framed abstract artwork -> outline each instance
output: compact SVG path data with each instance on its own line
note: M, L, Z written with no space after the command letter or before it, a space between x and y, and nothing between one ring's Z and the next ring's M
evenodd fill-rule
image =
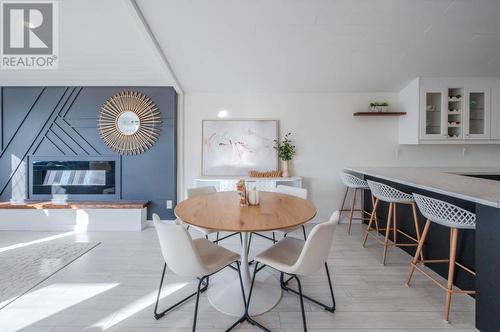
M278 168L278 161L277 154L273 147L274 143L273 140L278 139L278 120L203 120L202 125L202 175L207 176L246 176L250 170L256 170L261 171L274 170Z

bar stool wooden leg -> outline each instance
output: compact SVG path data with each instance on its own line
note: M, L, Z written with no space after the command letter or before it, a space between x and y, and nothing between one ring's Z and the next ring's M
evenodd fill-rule
M393 205L393 238L394 246L397 246L397 225L396 208L397 204L395 202Z
M389 203L388 215L386 228L386 232L384 244L383 264L384 266L386 262L387 249L388 247L389 236L391 224L392 217L393 205L394 203L390 202L392 203Z
M373 195L371 195L372 203L372 214L374 214L374 218L377 234L379 233L379 228L377 219L376 208L375 199Z
M354 189L354 191L353 195L351 208L350 213L348 229L348 233L350 236L351 232L351 228L353 216L354 210L355 210L356 196L358 189Z
M365 247L366 243L369 233L372 224L375 219L375 223L376 221L376 212L375 212L378 205L379 201L380 200L376 199L373 204L372 212L370 218L367 228L365 230L364 238L362 246ZM378 232L378 223L377 225L377 234Z
M452 292L454 275L455 271L456 255L457 244L458 234L458 228L451 228L450 231L451 236L450 249L450 255L449 268L447 286L447 292L446 297L445 310L444 315L445 321L449 321L449 315L451 303Z
M339 211L339 220L341 216L343 211L345 202L349 191L349 187L346 187L346 189L342 202L341 207Z
M412 209L414 222L417 239L420 244L420 232L418 222L418 220L416 208L416 204L414 203L412 203ZM420 251L420 259L423 260L424 260L423 255L423 251Z
M419 256L421 255L424 243L428 234L431 222L429 219L427 219L418 246L414 257L410 265L410 270L408 278L406 283L409 288L411 281L415 269L416 263L417 265Z
M361 223L363 223L365 216L364 203L365 189L361 188L363 189L360 189L361 196L360 199L360 217Z

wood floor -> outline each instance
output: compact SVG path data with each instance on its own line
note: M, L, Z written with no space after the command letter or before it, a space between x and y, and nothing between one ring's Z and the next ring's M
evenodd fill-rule
M188 303L158 321L153 318L152 309L163 263L154 229L149 228L142 232L107 232L67 235L77 241L101 241L100 245L51 277L32 291L0 311L0 331L35 331L39 332L86 331L191 331L194 301ZM353 234L347 237L345 225L339 225L329 260L337 303L337 311L332 314L306 302L305 306L310 331L436 331L442 329L460 331L474 331L474 300L467 296L454 296L452 303L451 324L443 322L444 293L419 273L415 276L412 288L405 287L405 281L410 257L399 249L390 248L386 267L381 265L382 248L371 239L366 249L362 249L360 240L362 225L353 225ZM298 299L292 294L284 293L281 302L271 311L255 318L274 331L302 331L302 324ZM231 325L235 318L223 314L212 308L205 294L201 297L198 324L198 331L220 331ZM166 277L165 296L160 306L171 304L195 288L194 282L170 274ZM330 299L325 275L323 271L316 275L303 279L304 291L326 302ZM21 242L27 242L54 235L56 233L26 232L0 232L0 248ZM270 245L269 241L253 237L251 256ZM235 237L221 243L229 248L239 252L239 239ZM240 331L259 331L245 323L236 330Z

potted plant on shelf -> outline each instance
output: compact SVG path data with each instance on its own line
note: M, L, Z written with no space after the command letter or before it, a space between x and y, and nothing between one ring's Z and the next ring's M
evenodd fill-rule
M374 102L370 103L370 110L373 112L388 112L389 110L389 104L386 102Z
M279 139L274 140L275 146L274 144L274 149L277 150L279 159L281 160L281 169L283 177L291 177L289 166L289 162L294 156L296 152L295 146L290 138L291 132L285 134L284 140L280 141Z

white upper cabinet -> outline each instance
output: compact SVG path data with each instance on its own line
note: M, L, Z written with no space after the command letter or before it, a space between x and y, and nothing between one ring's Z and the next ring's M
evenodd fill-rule
M445 134L445 127L444 123L445 117L445 106L444 99L445 91L438 88L430 88L428 89L422 89L421 94L421 99L420 106L421 104L420 117L421 128L420 137L422 139L442 139Z
M490 131L491 127L491 108L490 89L484 88L486 89L466 89L466 101L467 105L465 112L464 124L466 129L465 134L465 138L476 139L490 139L491 135Z
M399 144L451 144L455 143L468 144L500 144L500 95L500 78L417 78L399 93L400 102L407 114L399 119Z

